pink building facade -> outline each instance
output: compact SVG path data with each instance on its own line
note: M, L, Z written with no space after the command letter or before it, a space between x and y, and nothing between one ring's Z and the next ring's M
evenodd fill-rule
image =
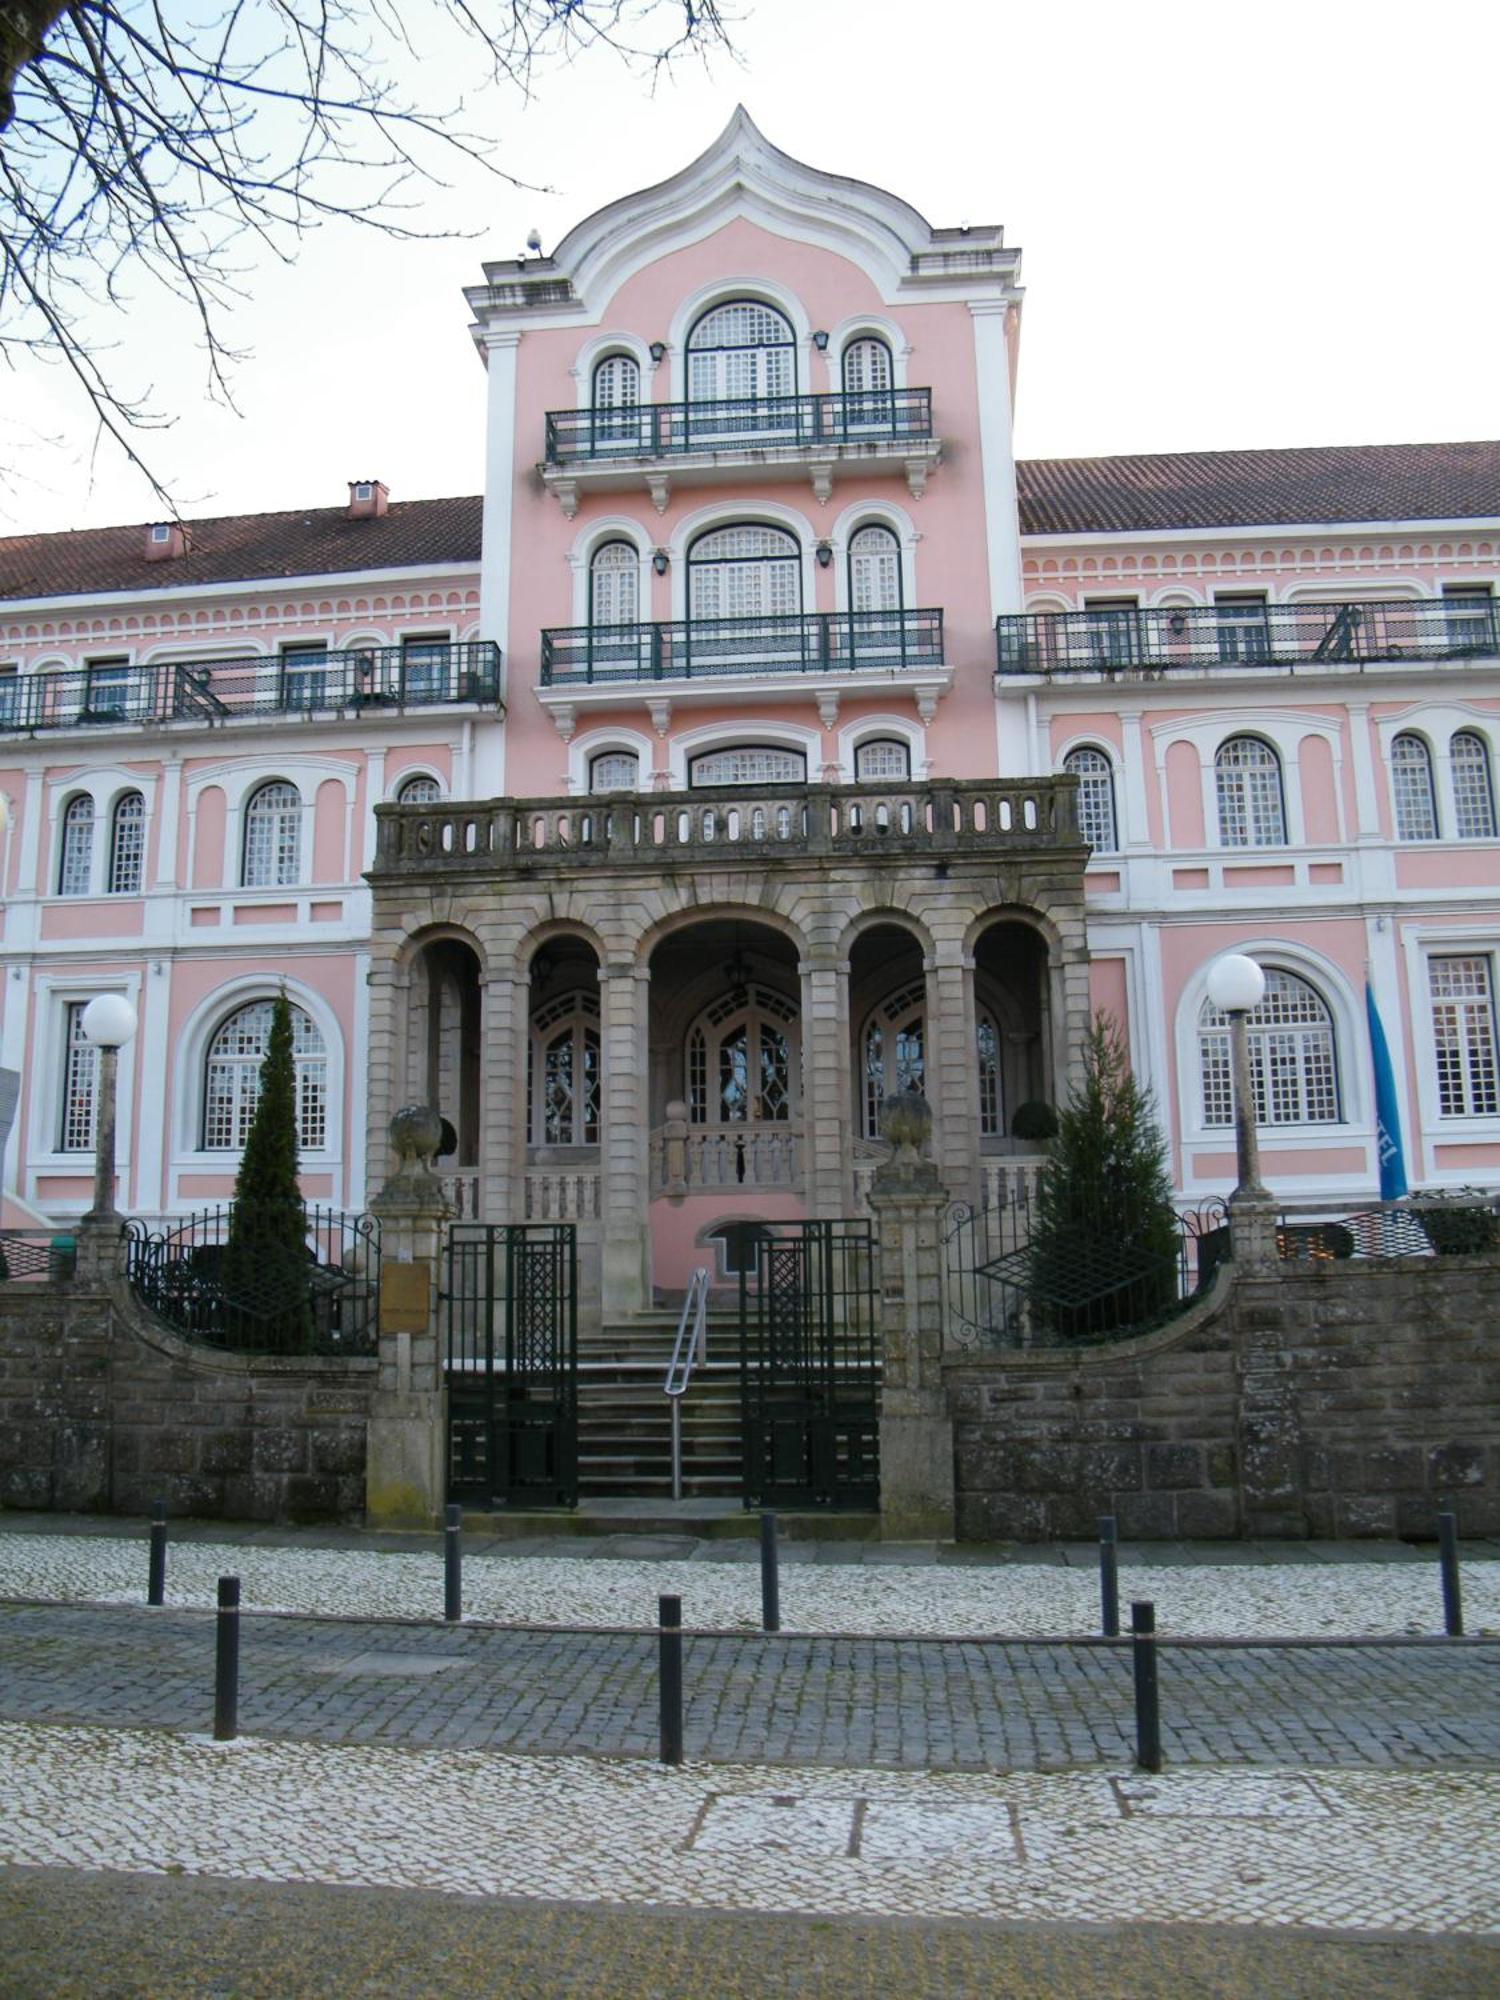
M5 797L2 1063L22 1078L5 1171L9 1223L74 1216L90 1201L92 1057L75 1040L80 1003L105 988L130 996L142 1025L122 1068L121 1206L148 1217L194 1209L230 1189L269 998L283 982L299 1010L306 1191L357 1209L385 1171L384 1121L400 1102L435 1101L452 1128L443 1167L465 1212L490 1220L569 1219L598 1250L606 1312L644 1308L708 1255L732 1271L741 1223L855 1212L880 1152L879 1098L911 1082L931 1099L942 1175L956 1197L1000 1200L1035 1158L1020 1108L1064 1097L1091 1007L1113 1011L1158 1099L1184 1196L1227 1191L1234 1177L1224 1026L1205 1002L1206 968L1227 948L1251 952L1270 978L1253 1030L1266 1178L1288 1200L1373 1198L1379 1184L1366 985L1390 1042L1411 1184L1500 1184L1500 1071L1497 1066L1500 445L1434 446L1016 464L1010 438L1022 309L1019 257L996 228L934 229L896 196L803 166L770 146L741 112L701 160L579 224L550 256L491 266L468 297L487 381L487 479L480 499L402 503L365 480L337 508L0 543L0 793Z

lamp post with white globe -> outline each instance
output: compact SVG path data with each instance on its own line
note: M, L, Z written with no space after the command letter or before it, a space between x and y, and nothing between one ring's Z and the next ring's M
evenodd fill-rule
M1255 1106L1249 1057L1247 1018L1264 996L1266 982L1263 970L1253 959L1241 954L1224 954L1210 968L1207 984L1208 998L1229 1017L1237 1170L1237 1185L1229 1201L1239 1205L1270 1200L1268 1191L1260 1181Z
M138 1026L136 1011L123 995L108 993L96 996L84 1009L81 1026L85 1039L99 1050L98 1092L96 1097L94 1205L82 1219L87 1225L118 1228L123 1220L115 1205L117 1071L119 1050L134 1037Z

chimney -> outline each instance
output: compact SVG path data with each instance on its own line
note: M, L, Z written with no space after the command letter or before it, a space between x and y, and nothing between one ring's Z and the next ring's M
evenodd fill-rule
M375 518L386 515L389 502L388 488L378 480L349 481L349 501L348 514L351 519Z
M155 523L146 528L144 555L147 561L160 561L176 559L185 555L188 550L186 531L180 522Z

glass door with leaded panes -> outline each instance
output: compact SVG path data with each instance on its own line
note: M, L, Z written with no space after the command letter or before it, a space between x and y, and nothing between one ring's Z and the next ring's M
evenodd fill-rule
M689 334L687 345L687 417L689 442L693 447L722 448L737 442L759 443L796 436L796 352L791 324L776 310L756 300L738 300L719 306L700 319Z
M694 675L804 667L801 554L797 541L788 531L765 524L742 523L711 531L694 542L688 558L688 670Z

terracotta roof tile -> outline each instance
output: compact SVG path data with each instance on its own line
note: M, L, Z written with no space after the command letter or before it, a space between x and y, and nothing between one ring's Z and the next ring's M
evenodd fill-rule
M182 558L151 562L145 556L147 524L0 539L0 600L195 586L246 580L478 562L480 556L482 501L477 496L392 503L383 517L351 519L343 507L221 517L187 522L189 550Z
M1500 517L1500 441L1403 445L1252 450L1022 461L1017 466L1022 534L1120 532L1261 525Z

